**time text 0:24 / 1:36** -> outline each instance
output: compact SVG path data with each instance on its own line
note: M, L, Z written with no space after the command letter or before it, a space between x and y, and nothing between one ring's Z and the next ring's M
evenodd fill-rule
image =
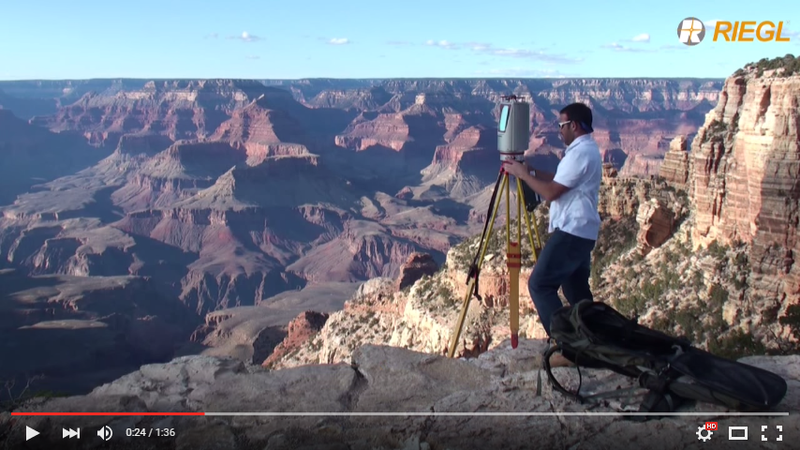
M162 427L164 428L126 428L125 436L129 437L174 437L176 433L174 428Z

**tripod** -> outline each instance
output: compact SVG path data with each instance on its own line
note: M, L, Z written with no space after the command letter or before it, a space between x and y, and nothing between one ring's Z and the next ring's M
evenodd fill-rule
M488 209L491 213L485 223L478 250L469 269L467 280L469 287L465 296L456 327L449 343L448 356L453 357L460 337L472 295L481 300L478 288L479 273L485 257L489 241L500 204L497 197L499 193L505 192L506 204L506 230L507 264L509 275L509 297L511 340L512 348L516 348L518 343L519 319L519 278L521 266L521 233L522 221L520 217L524 216L534 262L538 260L537 247L541 249L541 242L535 216L532 212L541 200L522 180L516 179L516 192L517 227L516 241L511 241L511 202L510 198L511 184L510 178L502 165L490 200ZM531 227L531 219L534 224L533 233ZM525 203L525 213L521 206ZM526 190L529 195L526 202Z

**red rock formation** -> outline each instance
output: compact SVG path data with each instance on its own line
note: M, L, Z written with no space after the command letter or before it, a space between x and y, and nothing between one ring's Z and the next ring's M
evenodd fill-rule
M410 187L406 186L395 194L395 197L399 199L407 200L408 199L413 198L413 192Z
M232 111L244 107L269 89L257 81L231 80L187 80L183 81L153 81L146 83L141 90L121 90L112 95L90 92L73 104L63 108L54 116L34 118L34 122L48 127L55 131L79 131L97 143L102 144L111 139L111 145L116 146L118 138L124 134L134 133L161 134L169 137L173 140L209 137L224 120L228 119Z
M496 150L496 131L473 126L460 131L447 145L437 146L433 158L433 164L440 165L445 168L471 172L480 171L492 162L495 162L494 173L500 165L498 154Z
M174 142L166 136L151 134L127 134L120 137L116 151L121 154L137 155L142 154L152 156L170 147Z
M620 176L627 177L632 177L636 176L643 177L648 177L657 174L660 166L664 159L659 155L652 155L630 154L625 161L625 163L620 171Z
M362 111L373 111L378 109L387 104L392 99L393 95L389 93L382 87L379 86L375 87L351 90L332 88L323 90L311 99L304 99L304 103L308 103L318 107L326 107L344 109L352 108Z
M437 263L429 254L419 253L412 253L405 263L400 269L400 274L396 282L396 288L398 291L412 285L421 278L426 275L431 276L437 272L439 268Z
M435 180L437 184L444 185L453 197L461 197L468 196L477 192L496 179L500 164L499 154L496 150L496 131L487 129L481 126L472 126L465 128L461 125L455 129L463 128L448 144L437 146L433 156L432 164L423 170L424 181Z
M289 323L287 327L287 335L281 343L277 345L271 355L261 364L265 367L268 367L294 350L300 348L311 338L323 328L330 314L311 311L305 311Z
M282 99L278 102L272 102L273 93L268 97L264 94L243 108L233 111L230 119L222 123L215 133L209 138L213 141L222 141L245 145L249 150L282 143L305 144L308 140L308 134L300 120L292 115L292 112L298 112L297 108L285 108L293 102L287 99Z
M327 242L318 246L287 267L289 271L311 281L355 281L379 277L396 277L410 255L418 251L418 245L406 239L398 239L385 227L371 222L351 220L345 223L343 232Z
M689 173L690 169L688 147L688 139L684 136L676 136L670 143L669 151L665 154L663 163L660 166L658 175L671 184L682 188L686 187L689 180Z
M400 112L390 114L381 114L373 120L355 121L343 134L336 136L334 143L338 146L359 151L375 146L389 148L395 151L400 151L409 139L409 127Z
M800 75L784 77L766 73L761 77L755 76L755 69L727 78L719 103L710 114L692 144L691 159L692 196L697 209L694 241L707 243L714 239L729 242L739 241L752 243L752 253L749 258L756 274L754 284L765 296L793 303L798 301L800 273L800 266L794 263L795 256L800 249L800 241L797 237L798 223L798 174L800 170L800 140L797 135L800 122L797 106L800 102Z
M603 166L603 178L606 179L610 179L615 178L618 176L618 172L614 165L610 163L604 163Z
M170 207L176 202L190 197L196 190L210 187L216 179L232 167L245 160L244 150L238 150L225 142L193 142L179 141L140 165L138 169L129 178L126 184L112 194L112 200L125 211L136 211L159 207ZM136 144L128 144L132 138L128 134L120 140L119 152ZM155 134L147 138L151 143L155 141L164 145ZM146 138L136 138L141 141Z
M631 216L636 214L641 203L645 199L648 191L645 186L637 182L637 179L625 178L615 178L605 178L601 185L598 200L598 211L603 216L608 216L615 219L625 216Z
M637 247L642 254L646 254L652 249L660 247L672 234L674 230L674 213L658 200L658 199L654 198L649 201L640 204L636 219L639 225L639 230L637 236Z

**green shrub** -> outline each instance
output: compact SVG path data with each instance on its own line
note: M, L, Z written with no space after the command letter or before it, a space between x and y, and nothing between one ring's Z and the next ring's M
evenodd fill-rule
M631 250L636 244L636 234L638 227L634 217L627 217L617 220L606 219L601 227L600 233L594 249L592 253L591 284L593 288L599 286L602 274L609 265L618 260L621 255Z
M788 77L800 73L800 58L797 58L793 55L787 53L785 56L773 58L772 59L764 58L754 63L750 63L745 66L745 69L756 69L756 77L759 78L763 76L765 70L784 69L775 74L780 77ZM744 72L741 68L734 73L734 76L741 76Z
M735 360L747 356L767 354L766 348L762 343L758 341L750 334L737 329L732 331L723 337L719 335L712 335L709 340L708 347L709 352L722 357Z
M792 305L787 308L786 314L779 319L779 322L781 325L789 327L790 331L795 339L800 340L800 305Z

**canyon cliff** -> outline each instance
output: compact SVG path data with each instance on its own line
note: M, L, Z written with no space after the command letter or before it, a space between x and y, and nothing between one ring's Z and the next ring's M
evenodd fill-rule
M706 121L691 147L691 166L692 184L689 188L697 210L695 228L691 237L701 244L715 240L728 244L748 244L747 258L753 271L747 282L765 301L765 309L782 315L788 306L800 304L800 265L796 264L800 243L798 236L798 206L800 199L800 130L800 76L782 76L782 69L768 70L757 76L757 67L750 67L745 71L726 80L719 103L707 116Z

